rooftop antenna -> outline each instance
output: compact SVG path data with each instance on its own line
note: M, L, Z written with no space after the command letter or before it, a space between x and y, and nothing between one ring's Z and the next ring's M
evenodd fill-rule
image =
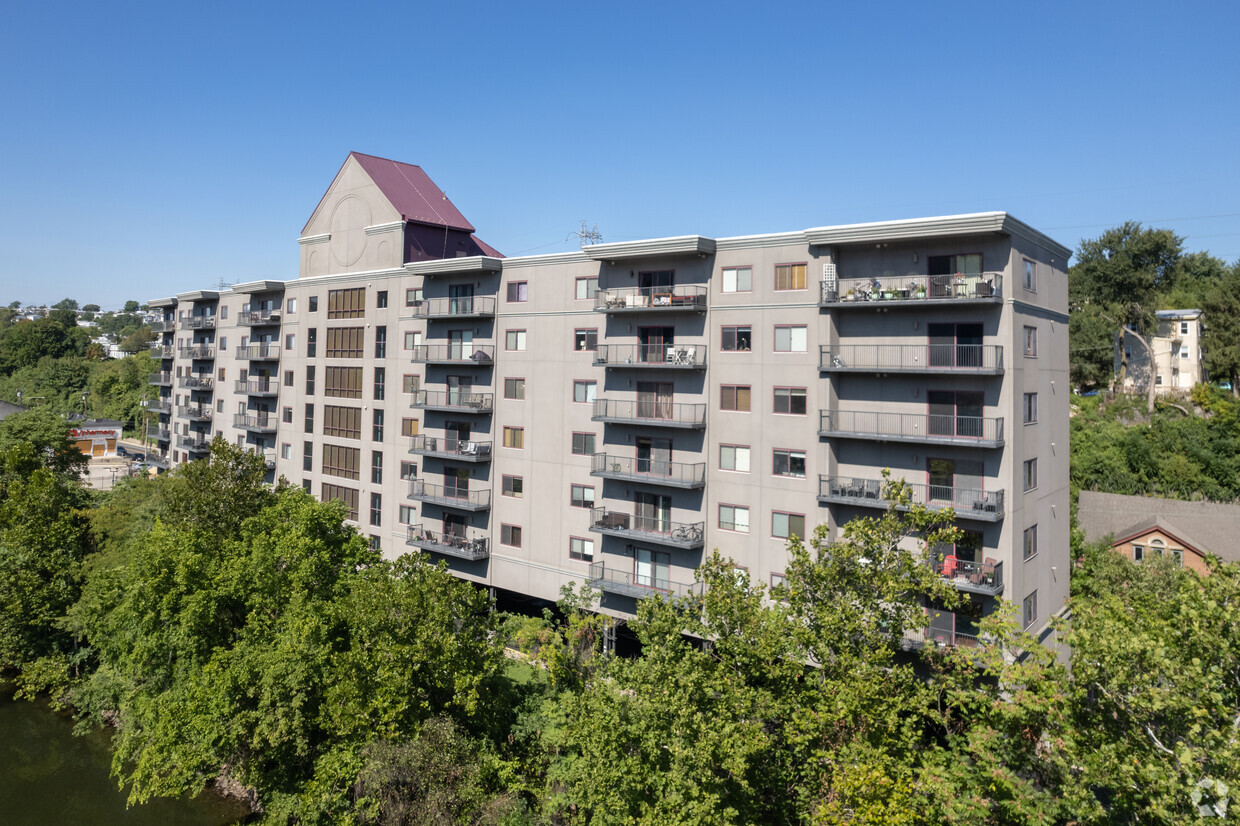
M217 288L219 291L223 291L227 288L233 286L223 280L222 276L218 283Z
M575 237L579 240L579 245L583 247L589 244L596 244L601 242L603 237L596 222L592 229L587 229L586 221L582 219L580 229L569 233L565 240Z

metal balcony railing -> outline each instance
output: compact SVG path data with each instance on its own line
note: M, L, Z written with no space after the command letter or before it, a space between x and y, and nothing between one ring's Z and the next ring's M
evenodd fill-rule
M653 484L681 488L702 488L705 483L705 463L696 463L692 464L643 458L623 457L602 453L593 455L591 475L611 479L643 482Z
M623 288L597 291L595 295L594 311L610 313L674 311L687 311L704 312L707 307L707 287L699 285L677 285L665 287Z
M205 452L209 450L210 446L210 439L199 435L178 435L176 442L179 447L183 447L192 452Z
M592 421L639 424L653 426L698 429L705 427L706 419L706 404L685 404L662 400L630 400L596 399L593 405Z
M688 523L676 522L666 518L644 516L608 510L604 507L591 509L590 531L601 534L689 549L702 547L704 543L704 522Z
M412 315L416 318L434 319L439 318L476 317L490 317L495 315L496 299L492 296L474 296L472 297L444 297L425 299L411 308Z
M276 380L266 379L252 380L237 380L234 385L235 392L251 395L262 396L278 395L279 385Z
M589 567L589 581L591 586L608 593L614 593L639 599L651 596L682 598L702 594L702 584L697 582L691 584L676 582L657 572L641 574L630 571L607 568L605 562L594 562Z
M172 409L172 404L170 400L157 399L146 402L146 409L151 412L170 414Z
M150 348L150 354L153 358L166 359L173 358L176 352L172 345L155 345Z
M213 386L213 378L209 375L198 374L196 375L187 375L179 377L178 384L180 387L200 390L210 390Z
M1004 442L1004 419L990 417L860 411L837 411L821 410L819 436L884 441L896 441L931 444L954 444L978 447L1001 447Z
M409 453L474 462L489 461L492 453L492 441L472 441L453 438L419 435L413 437L413 444Z
M705 345L689 344L638 344L634 345L599 345L595 351L594 364L612 367L698 369L704 369L707 349Z
M166 320L164 321L159 321L153 322L149 325L153 333L175 332L176 324L175 320Z
M177 416L197 421L209 421L212 417L212 409L209 407L195 405L191 406L177 406Z
M997 522L1004 518L1005 490L985 490L905 482L911 494L910 504L922 505L933 510L954 509L957 517L981 521ZM883 495L881 478L866 478L819 475L819 502L886 509L890 503Z
M153 453L148 453L146 457L146 462L151 466L165 470L170 467L170 462L169 457Z
M278 324L281 322L281 312L278 310L250 310L244 306L237 318L237 324L244 326L256 326Z
M473 490L430 484L420 479L412 481L409 498L419 501L472 511L486 510L490 507L490 490L486 488Z
M840 344L820 347L820 370L834 372L916 372L923 373L946 372L999 374L1003 372L1003 347L999 345L965 344Z
M820 303L824 305L863 305L870 306L870 302L904 303L970 301L992 303L1002 303L1003 274L998 272L970 274L902 276L898 277L888 276L860 278L842 278L834 285L829 282L821 282Z
M194 359L215 359L215 350L213 346L202 344L204 345L194 345L183 347L179 352L180 357Z
M451 389L446 391L419 390L414 393L411 407L422 409L436 409L463 412L486 413L492 410L494 397L492 393L475 393L467 390Z
M453 533L432 531L421 525L411 525L408 530L407 544L424 549L466 560L477 561L487 558L489 554L488 538L479 536L475 537L461 536Z
M923 644L977 648L980 644L976 627L970 618L957 615L953 612L926 608L929 624L925 631L913 636L921 636Z
M494 346L468 343L450 343L434 345L417 345L412 349L411 361L415 363L439 363L459 365L490 366L494 360Z
M239 346L236 351L236 358L247 360L271 360L279 358L279 345L275 342L262 343Z
M195 316L190 316L184 320L184 327L194 330L199 329L214 329L216 325L216 320L215 316L204 316L199 315Z
M262 432L273 431L277 430L278 416L273 414L235 414L233 420L233 426L243 429Z
M170 429L151 426L146 427L146 434L147 438L162 441L170 441Z
M152 373L149 379L149 384L156 385L172 385L172 374L169 372Z
M982 562L960 559L953 554L935 556L928 560L935 573L951 582L957 590L993 596L1002 593L1004 587L1002 562L989 558Z

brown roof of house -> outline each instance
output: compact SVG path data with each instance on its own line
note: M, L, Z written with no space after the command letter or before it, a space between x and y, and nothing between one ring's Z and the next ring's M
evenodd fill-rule
M1240 506L1196 501L1186 501L1082 491L1079 498L1078 521L1088 540L1092 542L1111 536L1117 539L1134 536L1158 527L1197 550L1217 555L1225 561L1240 561ZM1187 525L1192 527L1191 539L1174 525Z
M354 158L380 189L405 221L445 227L472 233L475 229L421 168L413 165L351 151L350 156Z

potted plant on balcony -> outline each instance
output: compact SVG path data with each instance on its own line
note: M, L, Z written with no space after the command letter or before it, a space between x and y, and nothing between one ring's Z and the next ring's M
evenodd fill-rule
M920 299L926 299L926 287L924 283L918 283L914 290L914 294L915 298Z

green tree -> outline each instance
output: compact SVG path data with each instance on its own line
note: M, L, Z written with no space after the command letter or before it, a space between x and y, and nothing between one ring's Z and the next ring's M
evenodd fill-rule
M1090 303L1106 309L1123 324L1131 324L1141 333L1148 333L1152 326L1157 293L1174 287L1183 250L1183 239L1169 230L1146 228L1137 222L1130 221L1105 232L1096 239L1082 240L1075 254L1075 261L1069 270L1069 303L1074 308Z
M140 307L139 302L135 300L127 300L123 307L123 312L128 313L135 313L139 311Z
M83 312L97 313L101 311L101 307L96 304L86 304L81 308Z
M1204 344L1209 375L1215 379L1227 379L1231 384L1233 394L1240 395L1240 261L1236 261L1219 280L1215 289L1208 293L1202 302L1206 330Z
M38 467L44 467L57 475L77 481L89 461L70 438L66 421L59 415L45 408L41 408L11 415L0 421L0 452L7 452L17 446L29 446L30 452L10 453L5 468L5 477L17 477L33 473Z
M1107 316L1102 307L1091 304L1083 304L1072 309L1069 316L1069 355L1070 377L1075 386L1088 389L1108 387L1114 372L1114 357L1116 326Z
M0 331L0 375L7 375L24 367L32 367L45 357L59 358L72 355L81 355L90 339L85 331L77 328L75 318L72 324L67 326L50 317L33 321L25 321L17 323Z
M132 355L148 350L156 337L153 331L148 327L140 327L131 334L121 341L119 347L122 352Z
M65 298L53 305L51 309L58 310L76 311L80 308L76 300L69 298Z

